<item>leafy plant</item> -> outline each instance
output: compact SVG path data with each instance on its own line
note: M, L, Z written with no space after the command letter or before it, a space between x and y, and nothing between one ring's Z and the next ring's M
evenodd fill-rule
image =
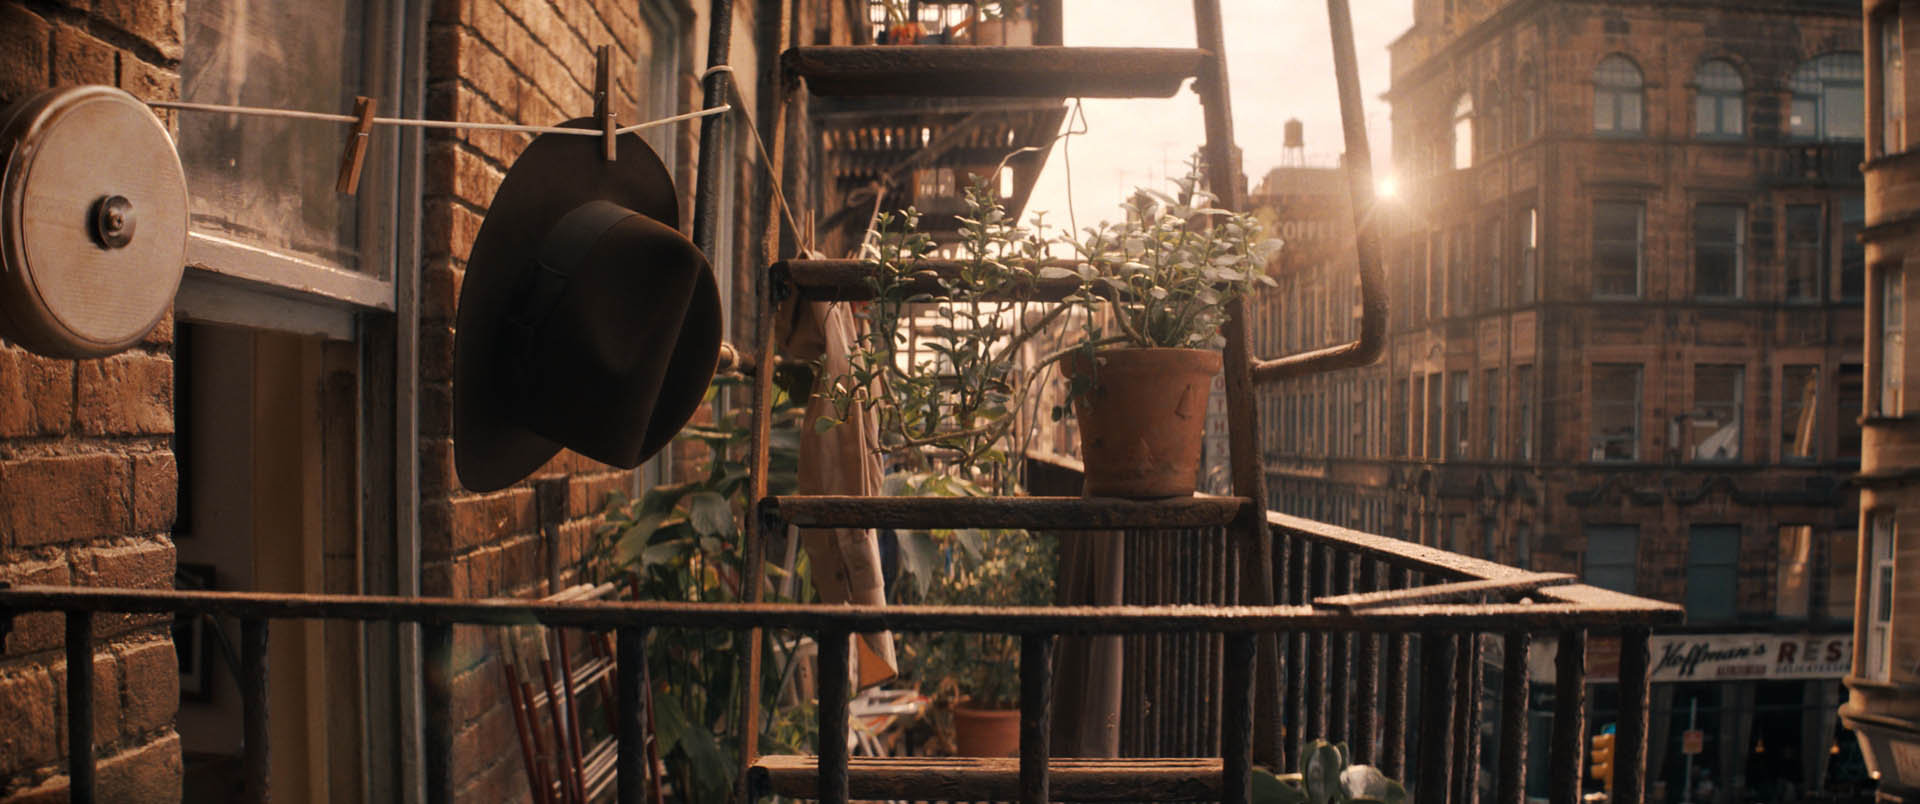
M1404 804L1408 797L1403 786L1371 765L1350 765L1346 746L1317 740L1303 751L1302 772L1276 775L1259 768L1254 769L1252 799L1257 804Z
M1201 189L1202 163L1193 160L1184 176L1174 181L1174 195L1141 188L1123 205L1127 216L1120 224L1105 222L1085 230L1083 239L1070 242L1081 262L1076 268L1043 267L1041 277L1079 277L1083 288L1068 300L1089 309L1087 346L1123 343L1138 348L1219 348L1225 344L1218 331L1225 321L1227 302L1251 292L1256 284L1275 285L1264 269L1281 244L1278 239L1263 239L1263 227L1256 217L1208 206L1216 197ZM1115 332L1105 332L1093 312L1104 307Z
M712 425L686 427L681 439L704 444L709 455L705 474L688 481L655 487L634 498L615 492L593 537L590 561L600 579L626 579L640 599L700 602L741 601L744 572L742 513L746 508L751 479L744 459L751 432L746 423L724 418ZM676 797L683 801L727 801L736 780L740 742L733 720L745 686L737 676L735 633L728 631L659 628L649 634L647 661L653 685L654 720L660 753ZM774 639L770 660L763 663L761 745L765 752L803 753L813 740L812 704L776 705L775 699L795 669L794 646ZM768 481L776 494L793 489L798 450L797 411L784 398L776 399ZM809 597L804 563L795 570L799 599ZM784 578L778 564L767 563L768 577ZM736 380L716 379L714 391Z

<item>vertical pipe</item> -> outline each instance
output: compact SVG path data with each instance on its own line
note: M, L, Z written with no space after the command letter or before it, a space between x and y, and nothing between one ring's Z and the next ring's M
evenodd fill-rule
M1408 716L1407 681L1409 667L1410 635L1406 633L1387 634L1387 657L1384 675L1387 680L1383 717L1387 727L1381 761L1382 771L1393 778L1405 778ZM1409 580L1409 570L1395 566L1388 569L1388 587L1392 589L1407 588Z
M817 634L818 652L818 800L824 804L848 804L848 707L850 696L849 665L848 661L849 635L847 631L830 631Z
M1062 0L1038 0L1036 11L1037 11L1034 38L1034 44L1041 46L1058 46L1064 44L1064 30Z
M1251 634L1234 633L1226 637L1224 651L1224 676L1222 694L1222 754L1223 768L1221 804L1251 804L1252 739L1254 727L1251 700L1254 680L1256 636Z
M270 766L271 748L269 740L268 671L269 622L264 619L243 619L241 626L241 690L243 711L244 779L244 800L263 804L270 799Z
M1525 804L1525 787L1529 694L1528 662L1531 634L1524 630L1506 633L1503 654L1500 740L1496 797L1494 804Z
M94 703L92 693L93 677L92 612L75 610L65 614L65 634L68 749L71 801L89 804L96 800L96 778L93 742Z
M426 622L421 625L422 650L426 677L423 721L426 774L426 796L429 804L446 804L452 801L452 784L450 759L452 728L451 720L452 625L444 622ZM264 669L264 637L262 643L262 665ZM550 707L556 702L550 697Z
M1613 804L1642 804L1645 790L1644 780L1647 755L1647 735L1650 671L1650 630L1643 627L1625 628L1621 635L1620 682L1621 707L1615 742L1615 785L1613 789Z
M699 160L697 168L693 240L704 254L715 255L721 199L721 163L729 157L724 148L731 114L714 114L701 118ZM728 102L731 72L713 69L726 66L730 58L730 37L732 29L732 0L711 0L709 14L707 72L703 79L702 108L714 108Z
M1453 634L1431 632L1420 635L1421 664L1420 685L1423 728L1418 733L1418 760L1410 792L1424 804L1449 804L1452 800L1452 756L1454 737L1455 672L1458 654L1456 638Z
M1357 691L1355 697L1356 712L1353 727L1352 750L1355 764L1377 764L1377 743L1379 736L1379 643L1381 635L1369 632L1361 634L1356 652ZM1377 591L1379 566L1375 559L1368 557L1361 560L1355 591L1361 593ZM1387 635L1390 640L1398 635Z
M1020 720L1020 799L1023 804L1046 804L1049 800L1049 740L1051 732L1051 690L1053 636L1048 634L1026 634L1021 636L1020 679L1021 683Z
M645 726L643 702L647 692L642 681L642 668L645 662L645 629L640 627L621 627L616 630L616 701L618 709L617 759L616 772L619 804L640 804L645 798Z
M1585 667L1587 631L1575 628L1561 632L1558 639L1554 695L1555 707L1550 747L1550 764L1548 771L1550 804L1578 804L1581 800L1581 783L1584 776L1582 743L1585 729L1584 723Z

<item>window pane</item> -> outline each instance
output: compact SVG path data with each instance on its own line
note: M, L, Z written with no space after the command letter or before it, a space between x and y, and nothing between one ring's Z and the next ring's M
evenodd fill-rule
M1642 95L1638 92L1629 92L1620 94L1620 110L1618 130L1624 132L1638 132L1642 130Z
M1642 238L1643 207L1640 203L1622 202L1596 202L1594 206L1593 241L1593 294L1598 297L1638 297Z
M1703 92L1695 98L1695 121L1697 134L1707 135L1719 133L1716 98Z
M1587 549L1583 566L1583 578L1591 585L1627 594L1636 593L1638 527L1630 525L1589 525L1584 529L1587 540Z
M1837 381L1837 411L1839 436L1838 455L1843 458L1858 458L1860 454L1861 428L1859 421L1863 411L1863 369L1859 364L1840 366Z
M1478 257L1482 268L1471 282L1478 288L1481 309L1494 309L1502 304L1501 282L1504 275L1502 253L1503 243L1500 217L1490 217L1482 222L1479 234Z
M1744 368L1740 366L1702 365L1695 368L1694 406L1689 415L1689 431L1692 459L1700 461L1735 460L1740 457Z
M1430 460L1438 460L1442 454L1442 419L1444 412L1444 401L1441 375L1437 373L1428 374L1427 383L1428 413L1427 422L1427 442L1426 457Z
M1501 420L1499 403L1501 398L1499 369L1486 369L1484 373L1483 394L1485 413L1484 419L1486 431L1481 441L1487 445L1487 458L1494 459L1501 457Z
M1448 283L1448 309L1452 315L1463 315L1472 311L1472 290L1473 270L1470 264L1470 236L1468 226L1458 226L1451 231L1449 257L1447 265Z
M1449 458L1465 458L1469 456L1471 437L1469 421L1470 409L1470 380L1468 372L1453 372L1450 377L1452 405L1449 437L1453 446Z
M1808 525L1781 525L1777 531L1777 558L1775 615L1787 618L1803 618L1808 617L1811 591L1811 571L1813 551L1813 527Z
M1824 605L1824 614L1827 618L1849 622L1854 617L1855 587L1858 568L1858 532L1851 527L1829 532L1826 553L1826 575Z
M1695 268L1695 295L1710 298L1735 298L1739 296L1742 266L1744 207L1732 205L1699 205L1695 210L1693 231Z
M1515 282L1518 304L1532 303L1536 298L1537 266L1537 210L1529 208L1520 214L1515 229L1519 258L1516 267L1517 276Z
M1733 619L1737 608L1736 582L1741 530L1739 525L1695 525L1690 528L1686 580L1685 606L1690 621Z
M1640 365L1596 364L1592 370L1591 385L1592 397L1591 460L1638 460L1638 424L1641 370Z
M1905 149L1904 120L1904 56L1901 23L1896 15L1884 15L1874 20L1880 31L1882 62L1880 85L1883 103L1880 153L1897 153Z
M1812 301L1820 298L1819 279L1824 272L1825 248L1823 207L1816 205L1789 205L1786 210L1785 224L1786 260L1784 268L1786 298L1790 301Z
M1534 456L1534 405L1533 368L1530 364L1515 367L1513 380L1516 412L1516 429L1518 456L1521 460L1532 460Z
M1884 416L1899 416L1902 409L1901 393L1904 371L1904 295L1903 270L1895 265L1881 270L1880 381L1877 412Z
M379 197L378 187L390 170L378 161L383 149L371 148L358 196L335 193L334 186L343 136L340 126L309 121L207 113L180 114L177 143L190 187L193 228L197 231L352 270L360 270L358 213L361 200ZM189 102L273 107L339 113L350 113L356 94L378 94L363 87L362 4L351 0L320 0L291 4L250 0L197 0L187 5L185 46L181 64L181 99Z
M1788 365L1782 371L1782 404L1780 444L1780 457L1783 462L1807 460L1817 458L1817 402L1820 377L1818 365Z
M1864 246L1858 239L1864 227L1864 200L1857 196L1843 198L1842 204L1841 259L1839 285L1840 298L1847 300L1858 300L1864 298L1865 280Z

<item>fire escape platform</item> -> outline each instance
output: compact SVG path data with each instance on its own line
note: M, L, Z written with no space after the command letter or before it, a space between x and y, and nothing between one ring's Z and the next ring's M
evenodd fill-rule
M1051 758L1048 762L1049 777L1048 798L1055 801L1217 801L1221 790L1222 761L1218 758L1171 758L1089 759ZM856 800L1020 800L1019 758L919 757L884 758L850 757L847 777L849 798ZM769 756L758 759L750 772L749 783L755 791L812 800L818 796L818 758L813 756Z
M1175 95L1185 80L1197 76L1210 54L1200 49L1154 48L925 46L823 46L788 49L781 57L785 71L805 79L809 90L818 96L1020 97L1166 98Z
M1230 525L1247 513L1260 510L1247 498L1202 496L1149 500L1071 497L887 497L790 495L768 497L761 503L761 515L789 525L814 528L1016 528L1043 530L1100 530L1204 528Z

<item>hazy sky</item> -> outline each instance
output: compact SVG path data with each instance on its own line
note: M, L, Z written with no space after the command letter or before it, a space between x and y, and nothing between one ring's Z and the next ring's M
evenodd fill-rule
M1310 164L1334 165L1343 146L1325 3L1318 0L1222 0L1236 140L1244 150L1244 168L1253 185L1282 159L1282 123L1293 116L1305 123L1305 150ZM1049 227L1066 226L1070 171L1073 207L1081 227L1118 216L1118 205L1133 186L1165 186L1163 175L1182 171L1185 158L1204 141L1202 116L1197 96L1185 89L1173 99L1084 101L1088 134L1071 137L1055 148L1029 202L1028 212L1046 210ZM1177 0L1065 0L1066 45L1193 47L1195 42L1191 4ZM1385 46L1411 26L1411 0L1352 0L1362 93L1367 100L1370 138L1380 173L1389 165L1388 106L1377 98L1386 89L1389 67Z

